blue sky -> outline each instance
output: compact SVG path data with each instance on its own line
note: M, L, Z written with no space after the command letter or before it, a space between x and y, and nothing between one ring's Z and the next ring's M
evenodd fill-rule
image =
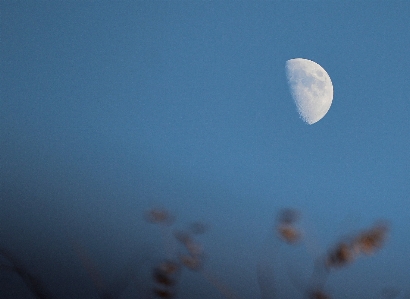
M171 231L193 221L204 221L211 229L201 238L207 258L205 268L244 298L261 298L255 271L261 252L266 252L274 270L278 291L276 298L304 297L298 285L306 286L311 268L311 256L324 252L342 237L372 225L378 219L389 220L391 231L385 246L374 256L365 258L331 276L324 289L335 298L382 298L383 287L397 288L402 299L410 292L408 284L410 240L409 227L410 112L409 93L410 4L406 2L297 2L216 1L212 2L131 1L111 2L74 1L29 3L5 1L0 4L0 201L0 244L14 252L36 273L58 298L97 298L97 294L70 241L74 239L86 248L108 281L115 280L126 264L138 268L137 283L127 289L121 298L136 297L150 289L152 269L165 255L160 229L144 220L144 212L153 207L165 207L176 217ZM333 104L325 117L310 127L299 118L287 84L285 66L286 60L300 57L318 62L330 75L334 88ZM314 244L314 252L281 244L271 233L275 215L285 206L300 210L309 245ZM201 274L184 271L179 279L178 298L223 298ZM1 272L1 295L11 299L20 281Z

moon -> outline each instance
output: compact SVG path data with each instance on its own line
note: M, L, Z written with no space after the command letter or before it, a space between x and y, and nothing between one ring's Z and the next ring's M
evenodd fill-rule
M294 58L296 59L291 59L286 62L286 74L290 90L300 116L306 123L310 125L315 123L322 119L327 113L332 103L333 97L333 86L329 75L320 65L313 61L301 58Z

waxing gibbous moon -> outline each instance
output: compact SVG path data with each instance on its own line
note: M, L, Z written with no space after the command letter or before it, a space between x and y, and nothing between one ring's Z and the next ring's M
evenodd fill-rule
M333 86L330 78L328 74L320 65L313 61L301 58L294 58L296 59L291 59L286 62L286 73L291 93L301 118L309 125L316 123L324 117L330 108L333 98Z

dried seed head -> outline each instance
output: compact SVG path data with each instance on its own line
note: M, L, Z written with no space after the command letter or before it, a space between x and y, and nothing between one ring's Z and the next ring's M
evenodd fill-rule
M330 268L334 268L341 267L345 266L353 261L355 257L354 252L349 244L345 243L340 243L332 250L329 253L326 260L326 266Z
M167 275L159 270L160 269L155 269L153 275L155 282L161 285L166 286L171 286L175 285L176 282L172 275Z
M159 208L155 209L152 209L146 212L145 215L146 220L151 223L162 224L170 225L174 222L174 218L167 210Z
M176 239L177 240L184 245L190 242L192 242L192 238L191 237L187 232L181 231L174 231L174 236Z
M314 290L312 291L311 291L309 295L309 299L331 299L330 295L329 295L325 293L321 290Z
M175 298L175 295L173 291L171 290L161 289L155 288L153 291L154 295L159 298Z
M355 249L358 253L362 253L368 255L373 254L377 249L381 248L386 238L389 229L387 225L383 224L378 224L372 228L359 234L354 240L353 245Z
M198 271L202 269L202 260L199 258L194 256L188 255L180 255L180 260L183 265L189 269L194 271Z
M173 275L177 273L179 271L180 267L178 263L171 261L164 261L158 266L158 270L167 275Z
M301 240L301 233L296 228L291 225L287 224L281 224L283 225L279 225L277 229L280 238L289 244L295 244Z

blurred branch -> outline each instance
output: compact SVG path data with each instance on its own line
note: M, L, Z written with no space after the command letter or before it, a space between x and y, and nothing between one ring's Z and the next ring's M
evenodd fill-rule
M10 271L15 273L19 276L30 291L36 298L43 299L52 299L54 298L46 289L39 279L32 275L12 253L4 248L0 248L0 254L12 265L1 265L0 269Z
M109 299L120 298L122 293L129 285L132 280L135 276L134 270L129 266L123 271L121 276L112 284L110 288L108 288L100 272L95 264L92 260L88 253L83 246L81 246L78 242L72 241L72 245L75 251L81 262L91 279L98 293L99 299Z

